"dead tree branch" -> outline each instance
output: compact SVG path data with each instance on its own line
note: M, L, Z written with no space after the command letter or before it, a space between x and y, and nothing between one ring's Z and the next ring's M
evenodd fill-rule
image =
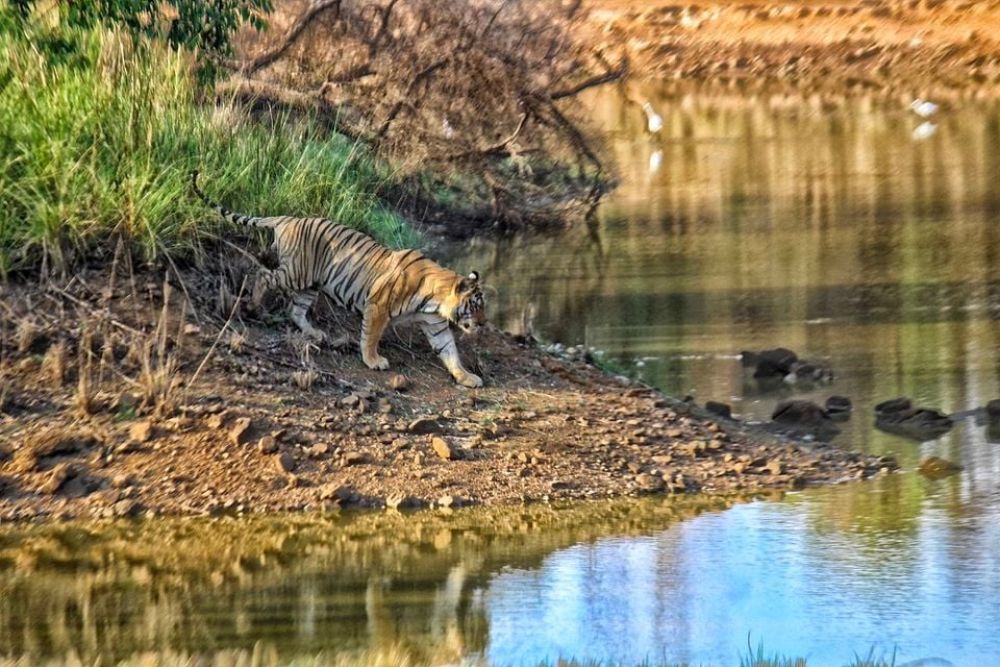
M624 79L629 74L629 65L626 60L618 69L606 72L602 74L591 77L576 84L568 88L552 92L549 96L553 101L575 96L589 89Z
M339 16L342 0L313 0L306 11L295 21L278 46L258 56L243 66L242 71L243 75L251 75L281 58L318 16L330 9L336 9Z
M372 144L376 154L392 164L398 179L408 183L398 195L405 199L407 186L423 192L435 191L434 183L443 184L478 211L491 208L510 225L538 217L538 211L568 201L577 189L590 187L573 173L575 163L597 178L606 173L582 110L564 102L598 87L628 77L628 61L610 49L607 58L576 31L585 14L580 1L498 0L313 0L300 16L293 17L277 45L247 62L240 77L229 83L232 93L256 100L286 102L295 107L319 110L343 132ZM349 122L340 117L349 109ZM281 61L286 67L268 67Z

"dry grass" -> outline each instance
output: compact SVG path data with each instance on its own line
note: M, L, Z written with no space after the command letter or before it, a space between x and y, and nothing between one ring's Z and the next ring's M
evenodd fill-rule
M26 317L20 321L17 330L16 336L17 346L17 351L21 354L28 352L37 339L40 333L38 328L33 319Z
M44 356L42 361L41 368L43 376L56 387L62 386L66 379L67 365L67 346L65 340L61 339L49 347Z
M304 391L310 391L320 376L312 369L294 371L291 375L291 383L298 388Z
M138 385L141 396L139 411L144 413L148 412L158 417L166 416L174 412L177 407L182 381L179 371L180 366L178 357L175 352L181 345L183 341L186 310L186 301L183 302L175 338L176 346L169 350L170 310L170 302L173 290L169 282L163 281L163 301L158 321L153 334L145 340L141 348L140 371L138 378Z
M84 321L81 327L82 333L77 352L77 371L78 375L76 391L73 396L73 404L78 416L85 417L94 414L97 410L97 402L96 398L97 386L93 377L93 369L92 348L94 337L94 332L88 322Z
M3 414L8 408L13 396L13 382L6 372L0 369L0 414Z
M238 331L231 331L228 336L227 341L227 345L230 351L234 354L241 354L246 351L247 339L245 333Z

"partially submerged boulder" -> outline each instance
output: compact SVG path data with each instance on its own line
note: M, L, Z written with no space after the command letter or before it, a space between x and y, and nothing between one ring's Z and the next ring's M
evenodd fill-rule
M947 460L935 456L931 456L922 460L919 465L918 471L921 475L934 480L943 478L962 470L961 466Z
M847 397L835 395L827 398L825 405L825 410L831 419L843 421L848 419L853 409L852 401Z
M740 355L742 366L754 369L753 377L764 385L781 383L796 384L830 383L834 377L832 369L825 365L800 359L795 352L786 348L779 347L758 352L744 350Z
M950 431L954 424L953 420L947 415L935 409L925 408L913 408L911 400L903 396L879 403L875 407L876 418L875 425L879 430L921 442L936 439Z
M772 420L779 423L810 427L819 425L829 421L829 416L823 408L813 402L805 400L788 400L779 403L772 414Z
M793 366L798 360L796 353L788 349L779 347L774 349L764 350L758 353L749 353L754 360L755 370L753 376L758 379L775 378L783 378L792 370ZM743 355L748 354L744 351Z
M728 419L732 419L732 411L730 406L725 403L714 401L707 401L705 405L706 411L716 416Z
M779 402L771 416L773 422L796 434L809 434L823 440L831 438L839 432L828 414L822 407L811 401L797 399Z

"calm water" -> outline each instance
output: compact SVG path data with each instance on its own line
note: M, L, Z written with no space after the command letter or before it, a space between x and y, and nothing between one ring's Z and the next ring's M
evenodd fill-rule
M997 616L980 613L995 604L1000 555L996 523L1000 510L1000 436L969 418L935 442L914 443L873 429L872 404L901 394L948 413L974 409L1000 394L1000 104L987 101L953 105L935 118L937 133L922 141L912 135L921 121L905 109L856 100L833 110L776 99L668 99L644 91L664 117L665 135L655 141L644 134L642 112L611 94L594 99L594 115L608 133L607 149L615 157L623 182L592 223L551 237L479 243L455 251L455 263L479 270L498 288L496 319L509 331L533 330L541 339L599 347L640 377L675 395L725 401L744 417L767 420L778 400L793 396L822 402L833 393L851 396L857 411L834 444L880 453L891 452L911 471L924 456L941 455L966 467L959 476L935 484L904 476L893 493L871 484L842 498L841 519L816 529L814 515L829 511L834 496L737 510L682 526L685 549L717 567L718 580L684 579L686 593L700 602L680 612L700 638L686 640L691 660L719 658L707 646L754 628L826 661L835 639L860 652L881 628L881 640L896 640L907 655L938 653L962 665L987 656L1000 665ZM838 376L834 385L809 391L764 392L739 366L737 352L780 345L832 366ZM667 646L660 609L642 602L644 649ZM657 566L643 572L651 586L669 567L661 538L652 538L639 549L657 549ZM737 575L748 561L758 565L759 588ZM588 652L614 634L587 634ZM863 532L866 547L845 548ZM772 577L787 577L788 587L774 587Z
M650 95L665 117L666 134L656 143L643 136L640 112L611 95L594 99L594 114L610 133L606 148L618 162L623 184L592 223L549 238L518 239L463 248L455 263L479 270L498 288L496 319L511 330L531 326L542 338L598 346L670 392L730 402L741 415L765 419L781 395L761 393L733 358L740 349L783 345L830 364L838 374L834 386L798 395L821 399L834 392L851 396L859 409L834 444L895 453L906 468L933 453L962 463L962 473L934 483L911 473L727 507L653 501L400 516L392 513L312 519L154 521L136 525L0 527L0 656L27 656L28 664L75 656L92 665L149 653L175 663L194 653L280 664L322 653L323 661L446 664L463 660L525 666L562 656L609 661L663 660L734 666L749 637L772 651L808 657L811 665L843 665L856 653L898 654L899 662L938 655L957 665L1000 665L1000 446L971 419L936 441L914 443L872 430L870 404L902 393L947 412L969 409L1000 395L1000 106L979 103L943 111L936 136L916 143L910 135L918 123L902 110L874 108L861 101L834 112L762 100L669 101Z

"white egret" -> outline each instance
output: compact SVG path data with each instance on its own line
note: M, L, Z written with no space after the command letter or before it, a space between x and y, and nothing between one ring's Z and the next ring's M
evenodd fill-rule
M930 101L917 98L911 103L910 107L914 113L923 118L927 118L935 114L939 109L938 105Z
M641 106L647 118L647 128L649 133L656 134L662 130L663 126L663 121L661 116L655 112L651 105L648 101L641 102Z
M913 130L912 135L913 140L918 141L926 140L934 135L937 130L937 125L928 121L919 125Z
M660 169L662 162L663 154L662 150L657 149L650 154L648 165L649 173L656 173Z

